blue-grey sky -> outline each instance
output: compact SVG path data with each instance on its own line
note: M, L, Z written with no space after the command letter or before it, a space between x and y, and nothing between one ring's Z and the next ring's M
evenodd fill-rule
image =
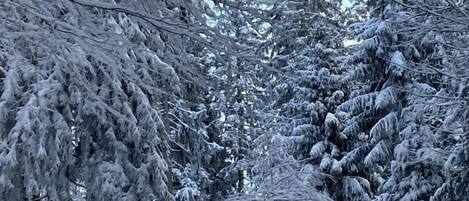
M343 0L342 3L343 1L342 8L343 9L344 9L352 6L352 2L351 4L350 0Z

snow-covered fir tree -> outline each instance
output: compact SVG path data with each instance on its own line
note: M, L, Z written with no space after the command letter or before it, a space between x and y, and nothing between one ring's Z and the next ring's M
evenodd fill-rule
M146 45L151 30L146 30L124 13L115 13L69 1L2 1L2 69L5 73L2 83L1 111L2 148L1 183L1 199L6 200L73 200L83 196L89 200L171 200L172 196L168 184L168 137L160 114L155 108L161 89L155 79L164 79L176 91L179 81L172 66L162 61L155 46ZM119 6L110 3L86 2L112 8ZM154 39L159 38L158 33L153 33Z
M264 130L261 135L254 140L252 146L258 158L251 170L252 185L247 194L235 199L257 199L263 196L271 200L280 199L329 199L318 191L328 191L326 183L330 178L327 173L320 172L319 161L323 156L331 153L335 146L328 138L334 131L334 110L344 95L339 88L339 75L341 71L338 60L339 54L336 48L342 48L341 30L338 9L340 5L340 1L281 1L267 6L270 19L266 21L270 24L268 38L261 47L266 55L265 59L276 71L270 72L268 77L264 80L266 84L265 93L269 94L264 111ZM322 145L324 150L316 152L316 148ZM327 146L328 152L324 153Z
M404 56L407 60L405 67L406 75L410 81L401 89L408 103L402 110L400 124L399 143L394 149L393 160L391 164L391 175L381 187L379 199L392 200L466 200L468 195L462 190L459 194L447 189L456 186L460 189L468 189L461 176L467 173L462 169L462 149L467 149L464 125L467 125L467 108L462 100L467 99L467 68L462 65L460 58L468 53L461 46L462 40L467 42L468 32L463 30L458 30L458 23L451 23L451 19L468 19L464 14L468 10L461 3L457 4L451 1L444 2L440 1L401 1L396 6L400 11L400 16L395 18L390 22L403 43L401 47ZM448 28L460 32L458 34L447 33ZM447 8L443 11L436 11L435 7ZM420 16L419 12L426 13ZM414 19L408 21L409 17Z
M377 200L407 200L450 199L437 196L449 185L445 180L444 166L451 166L447 155L455 155L452 149L461 150L465 140L459 134L452 129L446 129L443 122L449 116L456 125L463 125L462 121L467 121L467 111L457 103L445 105L449 97L456 97L464 90L467 83L463 77L455 76L462 82L452 86L446 76L453 74L455 70L462 75L468 74L458 64L457 59L452 59L448 54L461 54L460 48L452 49L459 45L455 40L467 38L467 33L460 29L462 35L456 37L437 29L427 28L443 22L436 20L440 18L447 19L452 18L459 9L456 4L426 1L423 5L421 1L367 1L372 11L370 20L351 26L363 41L351 60L360 64L356 70L346 80L353 77L369 82L350 93L350 99L339 108L354 115L347 122L343 132L364 135L361 146L356 153L354 165L359 164L358 170L363 170L372 187L370 194ZM432 12L434 6L451 7L450 11L441 14ZM451 50L447 51L445 45L452 44ZM441 143L443 133L447 145ZM426 12L424 16L419 16L418 12ZM447 37L454 40L447 42ZM457 174L465 174L459 170ZM354 143L356 147L361 143ZM448 135L450 132L457 135Z
M224 181L225 190L231 193L243 191L250 173L249 169L252 165L252 152L250 148L252 139L255 139L261 130L260 115L259 109L264 102L262 100L265 95L263 91L261 76L267 74L265 66L256 62L248 61L237 55L223 55L224 61L217 61L211 60L206 64L211 67L210 74L211 78L219 82L213 87L214 100L212 104L220 113L219 123L221 128L219 136L227 164L217 175L218 178ZM250 53L250 57L254 57L261 54L256 51L255 45L264 39L265 33L262 26L264 21L262 16L264 15L261 2L253 1L225 1L221 2L215 2L214 7L213 26L217 28L223 34L233 39L238 44L244 47L244 51Z
M173 200L190 200L202 194L198 186L210 183L203 168L197 169L201 163L207 163L212 154L201 156L218 148L216 144L207 141L206 124L208 111L197 97L205 92L201 89L206 80L195 62L201 50L222 51L231 41L224 41L224 46L216 46L220 36L210 31L200 19L203 5L173 1L160 2L120 1L45 1L1 1L2 29L1 55L2 59L1 106L1 175L0 190L2 200ZM176 148L186 152L179 159L171 154ZM181 163L182 167L173 168Z

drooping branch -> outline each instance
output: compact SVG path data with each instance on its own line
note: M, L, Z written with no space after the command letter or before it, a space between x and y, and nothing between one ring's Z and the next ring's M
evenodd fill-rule
M125 8L120 6L116 4L105 3L86 0L69 0L75 3L82 6L97 8L107 10L124 13L130 16L136 17L148 23L154 27L160 30L170 33L185 36L197 41L203 44L213 52L219 53L222 52L227 54L232 55L243 57L240 52L242 48L238 45L233 42L230 38L221 35L209 30L205 27L199 26L184 26L184 24L170 22L166 20L159 18L154 17L129 8ZM207 38L203 37L204 34Z

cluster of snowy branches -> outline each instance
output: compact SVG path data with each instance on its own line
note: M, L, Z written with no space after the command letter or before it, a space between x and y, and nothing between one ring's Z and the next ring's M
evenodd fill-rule
M96 201L121 200L126 201L317 200L366 201L469 200L469 1L463 0L251 0L1 0L0 5L0 200L15 201Z

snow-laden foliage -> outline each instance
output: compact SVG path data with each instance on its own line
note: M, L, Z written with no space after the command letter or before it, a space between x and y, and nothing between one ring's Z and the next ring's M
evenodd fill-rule
M369 63L351 75L347 81L353 78L362 78L369 79L375 72L375 78L379 75L387 78L379 82L371 83L371 89L375 91L381 88L375 100L375 108L380 116L384 112L388 113L371 128L369 136L372 143L378 143L367 156L370 165L372 155L385 156L388 150L394 157L388 166L392 172L390 176L383 175L385 180L377 192L376 200L453 200L464 199L464 192L459 197L451 193L449 182L445 181L445 175L444 164L451 164L449 155L454 155L452 150L462 146L463 138L458 133L465 133L461 130L457 131L458 126L447 127L447 123L461 125L467 123L467 116L459 116L466 112L460 111L461 97L457 91L466 87L467 81L460 75L467 75L467 70L460 70L464 68L456 58L449 59L450 55L465 55L464 50L459 48L460 40L467 41L467 30L458 29L456 23L450 19L458 18L463 19L467 8L461 4L445 1L411 1L377 2L369 1L370 5L376 8L372 13L372 18L353 27L363 40L363 48L368 50L357 51L352 57L353 62ZM459 36L445 33L445 24L459 31ZM448 8L444 11L433 10L438 6ZM370 52L374 52L373 59L364 57ZM379 70L372 70L371 67L380 66L384 66ZM422 27L430 25L435 28L428 30ZM458 84L452 82L459 79ZM415 27L411 31L408 27ZM453 81L448 81L449 76ZM459 170L459 174L465 174Z
M268 24L265 42L261 46L265 60L273 67L274 71L260 73L259 77L264 77L263 84L266 97L263 110L263 123L267 132L258 138L271 139L268 143L255 140L251 146L256 148L253 154L263 159L254 158L254 168L248 172L253 180L250 186L239 199L260 199L270 194L267 198L272 200L281 199L294 200L297 193L297 199L312 199L321 192L311 191L306 189L315 187L329 193L328 185L333 180L328 176L329 172L324 173L320 171L319 166L308 164L314 161L320 161L332 152L336 156L339 152L337 146L332 142L328 141L328 137L335 138L339 122L334 113L335 107L342 102L344 94L339 87L339 75L341 71L340 60L336 58L340 53L335 49L341 47L340 34L343 30L341 26L329 18L339 18L338 10L327 9L331 7L338 9L339 5L338 1L288 1L276 2L268 2L263 13L272 18L267 20L262 18ZM271 170L278 166L285 169L281 172L272 174ZM300 182L293 178L301 178L307 176L311 178ZM305 175L305 170L312 171L312 175Z
M365 165L372 168L373 164L384 161L390 156L388 149L384 141L380 141L367 155L364 160Z
M355 201L364 200L362 201L367 201L371 200L366 191L364 188L363 184L360 183L358 179L351 177L346 176L342 181L343 183L342 185L344 189L343 190L345 193L343 197L348 200Z
M337 109L341 111L349 112L353 114L358 114L362 111L375 107L376 102L375 104L376 99L379 94L375 93L369 93L371 94L366 94L354 97L352 99L348 100L340 105Z
M387 115L381 119L371 128L370 133L371 139L371 143L375 143L382 139L386 139L393 138L395 133L397 133L398 127L398 120L396 114L393 112Z
M371 187L366 190L358 190L350 189L344 200L371 200L378 192L378 188L386 176L383 171L389 167L388 159L392 154L400 128L399 115L403 105L406 100L401 98L401 86L408 81L404 75L407 65L405 57L399 50L390 47L401 43L392 23L387 20L393 19L400 15L398 11L399 4L386 1L374 2L370 1L370 7L375 11L370 13L372 17L367 21L356 23L351 26L352 32L362 42L357 47L355 52L350 56L349 63L355 66L341 81L353 86L348 92L350 98L338 107L338 111L347 113L342 120L341 133L342 138L347 140L347 145L346 153L341 160L342 168L342 174L358 174ZM348 184L353 183L349 180Z
M2 153L12 159L1 166L3 180L1 197L7 200L38 199L45 196L51 200L70 200L74 193L86 195L87 199L100 200L139 200L171 199L171 194L167 184L168 179L167 142L167 137L160 114L155 108L160 88L154 78L164 78L171 81L170 85L176 89L178 82L171 66L161 60L156 52L143 44L144 34L136 34L146 30L133 23L125 14L113 14L80 7L71 2L29 1L7 1L1 11L3 32L2 55L6 64L3 69L7 72L1 97L3 142ZM105 33L109 35L97 36Z
M54 201L115 200L169 201L274 200L347 200L412 201L469 200L469 106L469 28L469 7L466 1L416 0L289 0L281 1L259 0L142 1L134 0L2 0L0 4L0 200Z
M87 1L83 0L63 1L21 1L2 1L0 7L2 38L0 42L1 68L0 129L2 133L1 137L0 196L2 200L172 200L175 194L177 199L201 196L210 192L198 193L199 188L210 188L210 181L196 168L190 179L172 177L170 170L180 163L187 165L185 159L191 152L200 154L190 159L195 168L201 163L207 164L220 149L211 134L207 132L202 121L213 119L186 114L196 112L207 114L205 109L192 107L191 103L201 90L203 84L196 60L204 50L219 51L214 37L222 38L197 21L201 21L199 11L201 4L170 1L143 2L139 1ZM206 151L211 152L205 160L202 154ZM210 39L210 46L200 48L200 44L208 44ZM195 189L187 196L189 187ZM183 133L188 138L180 138ZM176 149L178 154L170 154Z

